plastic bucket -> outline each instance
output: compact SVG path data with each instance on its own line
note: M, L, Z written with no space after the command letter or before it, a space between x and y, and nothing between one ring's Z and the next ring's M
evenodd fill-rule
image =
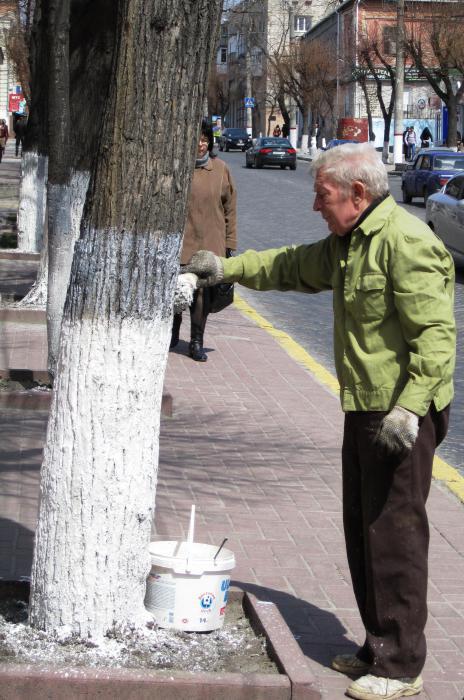
M145 601L145 608L152 613L159 627L188 631L209 631L222 628L230 583L230 572L235 566L234 552L222 548L215 560L214 559L219 547L207 544L172 541L151 542L149 548L152 564L152 568L148 577Z

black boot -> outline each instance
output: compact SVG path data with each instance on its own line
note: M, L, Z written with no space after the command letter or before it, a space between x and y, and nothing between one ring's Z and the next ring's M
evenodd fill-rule
M175 314L173 320L172 332L170 344L170 349L176 347L179 341L180 328L182 321L182 314Z
M200 362L206 362L208 358L203 348L203 334L198 332L197 329L192 329L192 333L191 340L189 344L189 356L194 360Z

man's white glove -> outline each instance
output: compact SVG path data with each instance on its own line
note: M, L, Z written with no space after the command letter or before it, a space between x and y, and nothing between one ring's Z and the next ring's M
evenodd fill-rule
M398 455L407 453L411 451L417 438L419 427L419 419L416 414L400 406L394 406L392 410L384 417L376 437L376 443L388 453Z
M224 273L223 266L220 257L209 251L201 250L194 254L188 264L182 269L186 272L193 273L199 278L198 283L198 287L208 287L218 284L223 281Z
M180 314L192 304L194 293L198 285L198 279L196 275L192 273L178 274L176 289L174 295L174 314Z

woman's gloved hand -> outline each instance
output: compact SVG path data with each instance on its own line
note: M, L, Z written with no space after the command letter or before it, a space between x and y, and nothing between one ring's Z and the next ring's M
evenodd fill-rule
M409 453L412 449L417 438L419 427L419 419L416 414L400 406L394 406L392 410L384 417L376 437L376 442L381 449L390 454L395 455L399 455Z
M224 276L223 266L220 257L209 251L201 250L194 254L188 264L184 266L183 271L193 273L199 278L198 283L198 287L209 287L221 283Z

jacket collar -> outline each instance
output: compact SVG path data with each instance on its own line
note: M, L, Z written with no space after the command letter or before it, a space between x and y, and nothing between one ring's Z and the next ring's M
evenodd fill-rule
M353 233L361 233L367 236L369 236L380 231L384 226L394 209L397 205L390 193L386 198L379 202L366 217L362 219L361 223L356 225L353 230Z

